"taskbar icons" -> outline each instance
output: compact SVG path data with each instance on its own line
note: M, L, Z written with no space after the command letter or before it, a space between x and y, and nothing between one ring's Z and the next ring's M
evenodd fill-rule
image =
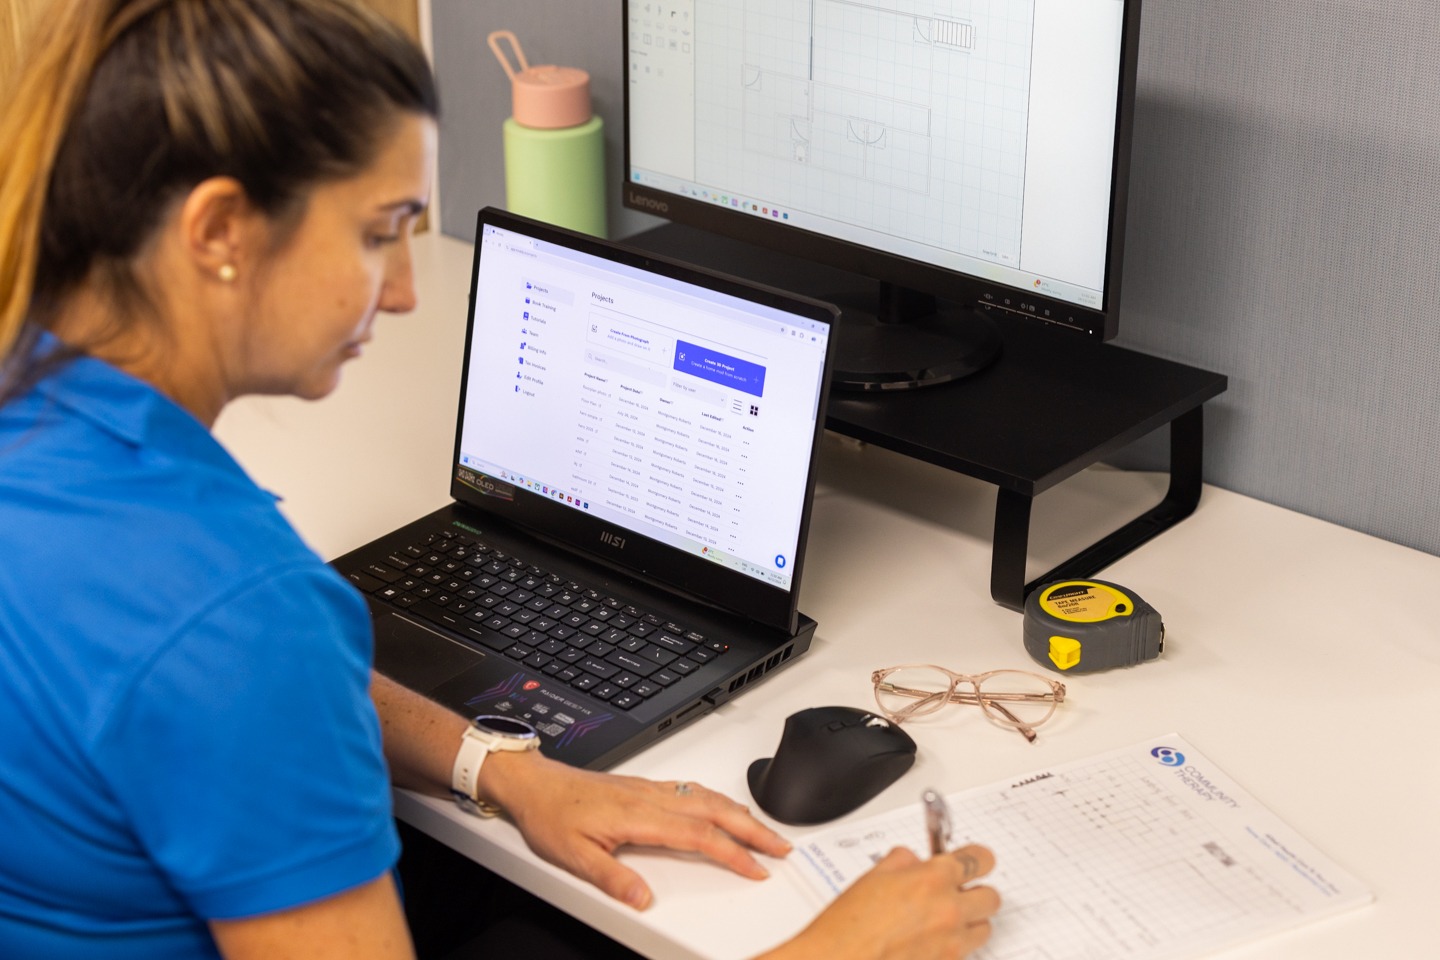
M792 215L791 211L764 201L755 200L720 190L635 170L631 175L633 182L711 204L726 207L748 214L781 221L789 221Z
M698 548L700 556L744 574L752 578L766 582L785 589L790 588L791 576L785 569L787 561L784 555L777 555L775 562L776 569L768 568L726 553L713 547L702 545Z
M478 462L469 457L462 457L462 465L471 466L478 470L483 470L489 475L497 479L556 501L586 511L591 509L589 501L580 496L556 486L505 470L488 470Z
M697 186L681 185L678 191L683 195L709 203L734 209L746 213L783 221L791 220L791 212L765 202L751 200L727 193Z

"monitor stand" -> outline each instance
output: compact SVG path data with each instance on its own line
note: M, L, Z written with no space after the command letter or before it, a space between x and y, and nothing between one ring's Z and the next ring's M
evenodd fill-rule
M888 283L880 283L878 299L865 302L852 293L840 293L820 297L842 308L842 322L837 326L836 355L832 384L835 389L860 391L905 390L947 383L970 375L988 366L1001 352L1001 339L991 319L977 310L940 306L933 295Z
M932 389L831 390L825 424L829 430L985 481L997 486L990 593L998 604L1020 611L1029 593L1051 580L1090 577L1190 515L1198 504L1202 488L1203 404L1227 389L1226 376L1042 326L1023 317L995 322L1004 356L973 374ZM1041 575L1028 578L1032 504L1037 496L1161 427L1169 430L1170 484L1161 502ZM680 225L669 224L627 239L636 248L683 259L782 289L824 296L823 291L863 291L865 284L855 276Z

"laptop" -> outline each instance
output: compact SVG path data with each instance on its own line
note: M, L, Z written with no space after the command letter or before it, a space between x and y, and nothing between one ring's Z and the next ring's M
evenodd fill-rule
M796 607L832 360L834 307L488 208L479 212L450 488L452 503L333 562L367 597L374 623L376 669L466 715L497 714L520 717L539 729L545 753L576 766L603 769L707 713L807 651L817 625Z

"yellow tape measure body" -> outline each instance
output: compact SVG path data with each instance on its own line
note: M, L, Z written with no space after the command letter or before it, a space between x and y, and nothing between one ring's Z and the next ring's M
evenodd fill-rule
M1130 665L1157 658L1163 649L1164 627L1159 612L1127 588L1100 580L1063 580L1042 585L1031 593L1024 606L1024 642L1028 653L1041 664L1061 672L1080 673Z

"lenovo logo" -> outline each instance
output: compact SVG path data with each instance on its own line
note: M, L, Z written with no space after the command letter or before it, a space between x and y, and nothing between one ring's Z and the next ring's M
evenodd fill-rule
M600 535L601 542L618 549L624 549L626 544L625 539L607 531L603 531Z
M668 202L639 194L633 191L628 191L628 200L632 205L663 214L668 212Z

